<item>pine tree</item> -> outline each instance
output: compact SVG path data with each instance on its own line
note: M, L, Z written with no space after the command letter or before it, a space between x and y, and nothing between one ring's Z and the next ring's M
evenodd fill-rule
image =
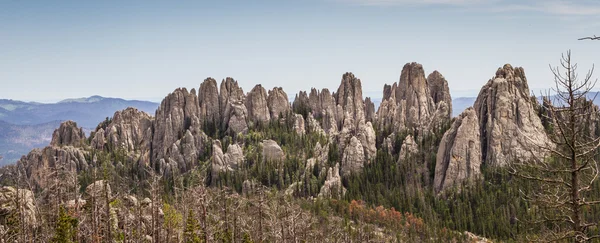
M61 206L59 210L59 214L55 230L55 234L51 242L60 243L68 243L73 242L73 238L76 234L75 228L78 224L77 220L66 213L65 209Z
M186 227L184 232L185 242L188 243L199 243L202 241L197 233L200 227L198 221L194 215L193 210L190 210L187 217L186 223Z

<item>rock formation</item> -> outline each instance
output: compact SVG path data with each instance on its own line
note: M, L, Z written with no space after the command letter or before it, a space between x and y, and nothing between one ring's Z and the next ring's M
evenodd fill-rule
M338 111L338 118L343 118L338 120L338 126L342 127L347 117L353 118L352 130L356 130L360 125L365 123L365 109L363 100L362 95L362 88L360 79L356 78L353 73L345 73L342 78L342 81L335 95L338 107L342 107ZM343 113L347 113L350 115L348 117Z
M17 162L21 168L25 168L27 176L30 180L34 188L47 188L48 179L51 175L57 168L61 168L66 172L74 173L88 168L89 164L86 158L89 153L79 148L68 146L59 147L49 146L42 149L33 149L28 155L24 156Z
M163 172L168 174L172 170L176 168L183 172L189 170L197 161L200 155L204 153L205 143L209 140L202 130L199 116L199 103L194 88L189 93L185 88L176 90L165 98L157 110L155 120L153 125L154 131L152 143L152 153L151 160L160 164L160 168Z
M200 118L203 125L212 125L218 127L221 121L221 110L219 100L219 93L216 80L212 78L207 78L202 83L198 91L199 110L200 112L199 118Z
M299 114L295 114L294 117L294 129L298 135L301 135L305 133L306 129L305 130L305 125L304 118Z
M479 122L475 111L471 106L457 117L450 128L443 136L438 149L436 163L434 181L434 188L437 193L447 188L460 185L462 183L475 178L481 174L480 168L482 160L480 138Z
M365 158L363 146L359 140L355 137L352 137L349 144L346 147L343 153L342 159L341 170L342 175L345 176L349 175L353 173L360 172L364 166Z
M102 127L95 131L95 135L91 142L91 146L97 149L101 149L108 145L112 149L123 149L128 152L140 151L144 152L150 150L150 144L152 140L152 124L154 119L146 113L133 108L128 108L124 110L115 112L115 113L110 123L108 123L104 130Z
M401 146L399 154L398 161L402 161L408 158L410 158L418 153L418 145L412 135L407 135L404 140Z
M370 97L367 97L365 100L364 105L365 103L365 118L367 122L374 122L375 118L375 106Z
M242 89L239 87L238 82L229 77L224 80L220 83L219 104L220 110L222 117L222 122L221 129L225 131L229 129L231 124L235 127L230 129L231 130L236 133L244 131L247 127L246 116L247 110L244 104L246 98ZM233 116L234 120L233 122L229 122Z
M448 117L452 117L452 101L449 90L448 83L443 76L443 75L436 70L430 74L427 78L428 87L434 102L437 106L440 102L444 102L447 105L448 109L447 113Z
M61 123L60 127L54 131L51 142L51 146L80 146L84 144L86 137L83 129L78 127L74 121L66 121Z
M212 169L215 173L231 171L235 170L243 163L244 159L242 148L237 144L230 144L227 149L227 153L223 153L222 148L221 142L218 140L214 140L213 143Z
M275 141L271 140L265 140L261 143L262 147L262 153L263 161L272 162L280 162L284 160L285 158L285 154L280 146Z
M287 94L283 90L281 87L276 87L268 92L267 104L269 109L271 119L276 119L280 117L285 117L286 115L291 109Z
M340 170L338 163L333 167L329 168L326 179L323 186L321 188L318 197L323 198L336 198L338 199L343 198L347 190L343 187L339 170Z
M514 68L507 64L497 70L495 77L487 82L480 92L475 102L474 107L478 117L481 140L482 160L492 166L503 166L513 159L525 160L530 159L532 155L537 156L544 155L538 145L546 145L550 143L539 118L536 113L529 95L529 89L523 68Z
M250 121L255 122L268 122L271 118L271 117L267 103L267 94L264 88L259 84L254 87L248 94L246 100L246 105L248 112L248 117Z
M16 189L13 187L5 186L0 188L0 224L4 223L10 220L7 218L16 215L18 215L20 211L23 216L25 226L30 229L38 225L37 214L37 208L35 204L35 199L33 194L30 190L22 189ZM20 205L20 208L17 206Z
M414 62L405 65L401 73L400 79L397 87L395 90L395 98L399 101L405 101L406 105L403 110L406 121L405 124L407 128L422 128L429 119L431 115L435 110L435 106L428 87L427 80L425 77L423 68L421 64L415 63Z
M112 194L112 192L110 184L106 181L102 180L99 180L92 183L86 187L85 192L85 196L86 198L97 197L102 197L106 194L110 197Z

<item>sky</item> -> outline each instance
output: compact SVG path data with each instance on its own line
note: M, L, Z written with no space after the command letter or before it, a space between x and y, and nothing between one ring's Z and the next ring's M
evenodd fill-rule
M554 80L548 64L558 65L561 54L570 49L582 73L596 64L600 65L600 41L578 41L580 37L600 35L600 0L360 0L246 1L38 1L0 0L0 98L44 102L97 95L130 99L159 100L178 87L197 88L207 76L220 80L230 76L237 80L246 92L259 83L268 89L279 85L290 95L312 87L336 90L345 72L353 72L362 82L364 96L381 97L383 85L398 81L402 68L408 62L422 63L426 74L438 69L448 81L453 97L476 96L480 88L494 75L497 68L507 63L524 68L531 90L548 89ZM600 77L599 69L594 77Z

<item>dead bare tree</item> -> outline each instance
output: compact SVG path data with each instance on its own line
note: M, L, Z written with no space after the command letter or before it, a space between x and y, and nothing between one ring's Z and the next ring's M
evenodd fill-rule
M600 146L600 137L587 133L585 123L586 117L599 114L590 114L592 102L585 102L588 94L595 85L597 80L592 80L593 68L586 74L584 79L580 80L577 74L577 64L572 63L570 50L561 58L560 67L551 67L555 80L555 86L552 90L555 98L552 103L544 102L544 108L550 113L545 115L545 119L551 119L554 128L549 137L553 144L538 145L547 152L548 157L533 156L533 161L515 161L510 163L509 172L514 175L525 180L531 186L531 190L521 190L523 198L532 204L533 219L529 223L533 223L542 234L528 240L537 241L558 241L573 240L577 242L589 241L600 237L600 235L591 235L589 228L597 225L597 222L591 222L585 218L583 212L592 206L600 204L600 200L588 198L593 186L599 175L599 168L595 156Z

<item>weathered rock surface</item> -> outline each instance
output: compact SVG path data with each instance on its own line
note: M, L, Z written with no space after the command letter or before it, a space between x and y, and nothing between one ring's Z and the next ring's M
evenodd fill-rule
M285 154L281 147L275 141L271 140L265 140L261 143L262 147L262 151L263 161L272 162L280 162L284 160L285 158Z
M367 122L365 125L361 124L358 129L357 138L358 136L359 140L363 146L367 160L369 160L375 157L376 155L377 150L376 145L376 134L371 122Z
M263 88L261 84L257 85L248 93L245 104L248 110L248 117L250 121L255 122L268 122L271 117L267 103L267 94L264 88Z
M63 167L64 171L69 172L75 172L87 169L89 164L86 157L89 153L78 148L70 146L57 147L49 146L42 149L33 149L28 155L24 156L17 162L21 168L25 168L27 176L30 180L34 188L47 188L48 177L50 176L52 171L59 167Z
M286 115L291 109L287 94L285 93L281 87L276 87L268 92L268 98L267 103L269 110L271 119L276 119L280 117L285 117Z
M475 111L471 106L457 117L449 130L443 136L439 146L437 154L434 181L434 188L436 192L440 192L447 188L460 185L462 183L478 177L481 173L480 168L482 160L480 137L479 122Z
M152 161L159 162L161 171L166 174L170 174L173 169L178 169L182 172L189 170L197 161L200 155L204 153L205 144L208 140L201 128L201 123L198 115L200 114L199 103L194 88L189 93L185 88L176 90L165 98L157 110L155 120L153 126L154 130L152 146Z
M217 127L219 127L221 120L221 110L219 100L219 93L216 80L212 78L206 78L202 83L199 88L198 93L199 109L200 113L199 117L203 125L207 125L211 124Z
M411 135L407 135L404 140L402 145L401 146L398 161L402 161L415 155L418 153L418 145L415 140L415 138Z
M448 83L441 73L440 74L437 70L428 75L427 79L428 85L429 90L435 104L437 105L441 102L444 102L447 106L447 112L448 117L452 117L452 99L450 95L449 86L448 88Z
M352 137L349 143L346 147L343 153L341 169L342 176L346 176L361 171L364 165L365 159L364 148L360 141L356 137Z
M248 124L247 119L248 117L247 110L244 104L240 102L231 103L229 107L230 109L230 113L228 113L228 127L227 131L237 134L239 133L243 133L247 132L248 128Z
M370 97L367 97L365 100L364 105L365 103L365 118L367 122L374 122L375 118L375 106Z
M84 132L82 128L78 127L76 122L72 121L66 121L61 123L60 127L54 131L50 145L55 146L79 146L84 145L86 137Z
M305 124L303 116L299 114L295 114L294 117L294 130L298 135L302 135L304 134L306 130L305 128Z
M481 138L482 160L492 166L503 166L513 159L527 160L533 156L541 156L544 152L537 146L551 144L536 113L529 95L529 89L523 68L514 68L508 64L497 70L495 77L489 81L481 90L474 105L475 110L479 119L479 126Z
M338 118L343 118L337 121L340 128L344 123L347 117L344 113L348 113L349 117L353 119L352 130L357 130L360 124L365 124L365 108L362 96L362 88L360 79L356 78L353 73L345 73L342 78L342 81L335 95L336 100L338 106L342 108L338 110Z
M85 196L86 198L97 197L103 197L106 193L111 198L112 192L110 184L103 180L98 180L87 186L85 190Z
M0 222L6 222L6 218L11 216L19 214L19 210L22 214L26 227L36 227L39 223L37 219L37 208L35 204L35 199L33 194L30 190L22 189L16 189L13 187L5 186L0 188ZM16 206L20 204L20 209Z
M247 127L247 125L241 123L246 123L246 116L247 110L244 104L245 100L244 92L239 86L237 81L229 77L222 81L220 85L219 102L220 110L222 117L222 123L221 130L228 130L229 126L232 123L237 126L231 129L236 133L244 130L243 127ZM235 121L233 122L230 123L230 118L235 116Z
M244 157L242 148L237 144L230 144L227 149L227 153L223 153L221 142L218 140L213 141L213 142L213 149L212 168L213 172L219 173L220 172L224 172L236 170L244 161Z
M339 165L340 164L336 164L335 167L329 168L325 182L321 188L318 197L323 198L336 198L338 199L343 198L347 190L343 187L339 170L340 170Z
M199 111L198 100L194 90L190 93L184 88L179 88L165 97L156 112L154 127L155 132L153 137L152 148L153 153L151 157L155 160L164 158L173 144L178 140L182 138L185 133L185 131L191 128L199 130L200 126L200 121L198 117Z
M150 143L152 140L152 128L153 118L146 113L133 108L127 108L127 109L115 112L112 120L106 127L106 129L100 128L96 131L91 143L92 147L99 149L107 146L113 150L122 149L128 152L140 151L144 152L150 150Z
M395 98L399 101L406 101L406 106L403 112L405 113L406 121L405 125L409 128L418 128L423 127L428 120L436 108L429 90L422 65L414 62L405 65L401 74L397 89L395 91Z
M319 123L313 116L310 112L306 120L307 124L308 132L312 132L317 133L324 135L326 134L319 124Z

